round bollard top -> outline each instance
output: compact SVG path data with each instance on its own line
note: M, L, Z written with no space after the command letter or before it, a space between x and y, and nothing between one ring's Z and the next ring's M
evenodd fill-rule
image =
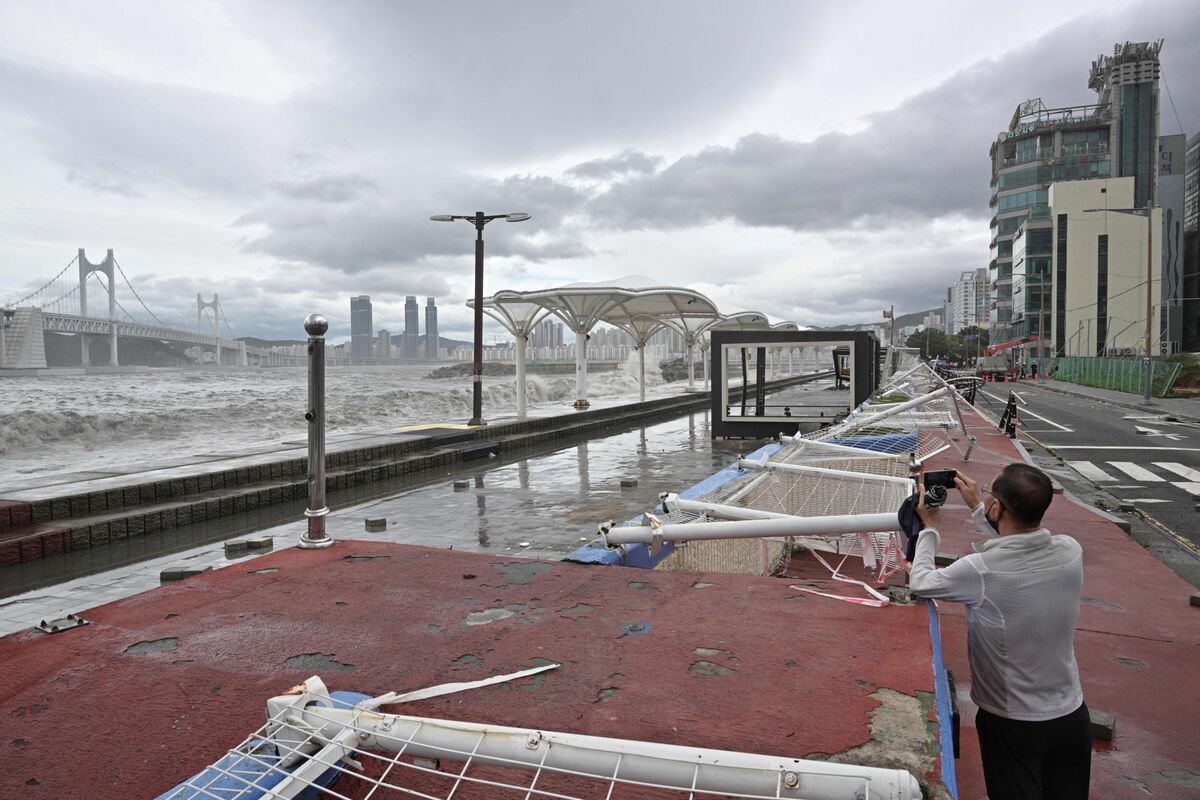
M323 315L316 313L312 313L307 316L304 321L304 327L307 333L311 336L322 336L327 332L329 325L328 321Z

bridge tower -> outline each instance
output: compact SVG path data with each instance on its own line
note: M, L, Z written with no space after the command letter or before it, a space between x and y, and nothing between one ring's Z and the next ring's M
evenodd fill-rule
M197 311L197 333L203 334L205 332L203 328L203 311L206 309L212 309L212 333L214 337L218 339L218 343L215 350L216 362L217 367L221 365L221 348L219 343L219 324L220 307L218 295L214 293L213 300L210 302L203 301L201 296L198 292L196 301Z
M87 260L84 248L78 248L78 255L80 315L85 318L88 314L87 303L87 278L94 272L104 273L108 281L110 333L110 366L118 366L117 331L117 322L114 271L115 259L111 248L107 250L106 258L99 264L93 264ZM90 366L89 337L81 332L82 366Z

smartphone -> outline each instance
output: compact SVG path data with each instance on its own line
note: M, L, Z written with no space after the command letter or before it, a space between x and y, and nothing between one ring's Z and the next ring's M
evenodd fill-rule
M942 486L948 489L952 489L956 488L955 481L957 474L956 470L950 470L930 471L923 473L923 485L927 489L933 486Z

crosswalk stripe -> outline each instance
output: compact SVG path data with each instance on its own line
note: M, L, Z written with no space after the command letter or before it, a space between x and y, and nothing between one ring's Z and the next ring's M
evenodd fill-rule
M1165 479L1156 475L1148 470L1132 462L1123 462L1109 461L1108 464L1123 472L1135 480L1143 482L1164 482Z
M1176 474L1184 478L1189 482L1200 482L1200 471L1176 462L1151 462L1156 466Z
M1172 485L1182 489L1190 494L1194 496L1200 496L1200 482L1173 482Z
M1113 477L1094 464L1090 461L1067 461L1066 463L1088 479L1095 481L1116 481L1117 479Z

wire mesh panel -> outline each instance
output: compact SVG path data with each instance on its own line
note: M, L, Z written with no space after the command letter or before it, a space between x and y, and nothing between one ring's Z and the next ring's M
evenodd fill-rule
M779 575L786 567L794 546L791 538L765 538L760 539L737 539L685 542L677 543L672 552L657 565L656 569L668 571L757 575Z
M870 797L916 800L922 795L918 781L905 770L863 766L427 718L377 713L374 709L389 699L364 697L354 705L335 709L319 678L311 678L293 692L267 701L272 713L269 722L212 765L165 794L159 800L290 798L361 800L372 798L424 798L428 800L502 800L506 798L574 800L612 800L616 798L715 798L845 800Z

